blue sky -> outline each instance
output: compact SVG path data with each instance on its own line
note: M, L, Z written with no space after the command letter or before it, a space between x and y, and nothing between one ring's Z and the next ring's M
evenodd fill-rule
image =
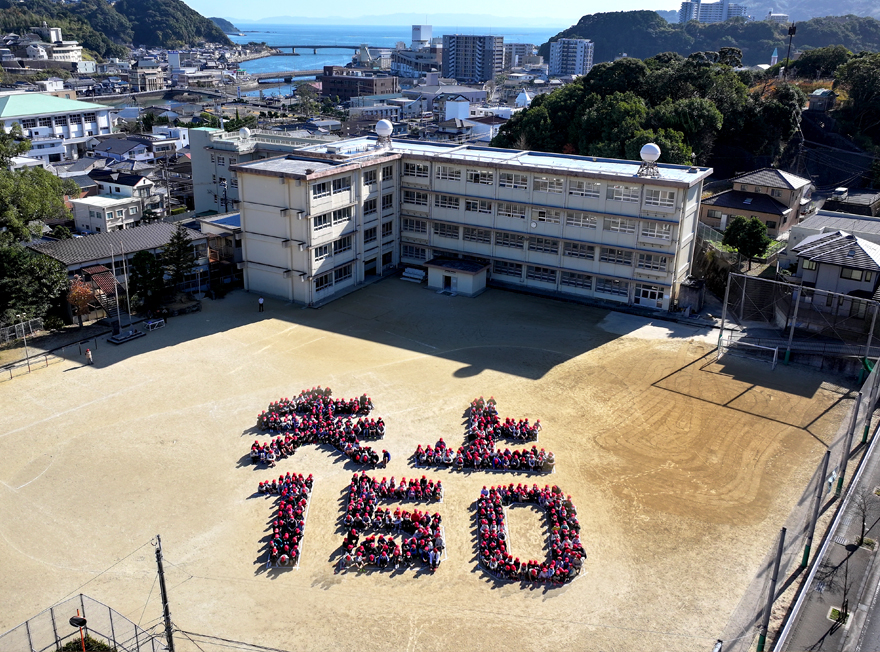
M456 14L486 14L503 17L507 19L522 18L522 26L528 25L537 20L545 24L549 19L570 25L586 14L607 11L624 11L640 9L658 9L663 10L678 9L681 1L669 0L619 0L610 5L606 2L591 1L586 3L569 0L538 4L531 0L482 0L476 7L473 0L447 0L443 4L430 6L431 13ZM424 5L417 8L411 5L387 4L380 7L364 3L360 0L336 0L330 5L315 3L282 4L274 0L250 0L245 6L238 0L185 0L190 6L204 15L254 20L277 16L316 17L341 16L352 18L371 14L380 15L415 11L428 8Z

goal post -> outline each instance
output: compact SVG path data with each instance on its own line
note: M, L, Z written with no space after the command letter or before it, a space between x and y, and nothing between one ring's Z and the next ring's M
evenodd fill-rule
M721 337L719 341L717 356L717 360L720 361L726 356L739 357L767 363L771 365L771 370L775 369L777 365L779 348L753 344L730 338Z

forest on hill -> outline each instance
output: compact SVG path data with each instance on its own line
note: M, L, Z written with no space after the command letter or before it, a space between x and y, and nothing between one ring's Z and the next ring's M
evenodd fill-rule
M100 58L128 56L128 45L173 48L204 41L230 44L228 37L211 21L193 10L180 0L120 0L112 5L105 0L85 0L65 5L47 0L0 0L0 29L4 33L26 34L31 27L40 26L44 20L50 27L60 27L65 39L77 40L90 52Z
M240 31L234 24L227 20L223 18L217 17L209 17L210 22L211 21L227 34L236 34L240 32Z
M553 37L538 50L548 60L550 43L560 38L587 38L594 42L594 62L610 61L624 53L631 57L645 59L664 52L675 52L685 56L698 51L716 51L726 47L736 47L742 51L744 65L751 66L768 62L775 47L783 54L788 42L787 25L765 21L749 21L736 17L723 23L700 24L693 21L685 24L670 24L655 11L630 11L593 14L584 16L576 24ZM852 52L880 50L880 21L873 18L850 15L818 17L798 24L793 46L804 50L840 44Z

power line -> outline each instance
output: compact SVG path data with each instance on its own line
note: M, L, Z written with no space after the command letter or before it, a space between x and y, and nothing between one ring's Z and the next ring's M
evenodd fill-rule
M93 577L57 601L60 602L80 591L84 587L101 576L139 551L143 548L151 543L151 541L147 541L136 549L127 555Z
M155 577L143 609L141 616L136 626L140 626L147 607L153 591L155 587L156 582L158 578L158 574Z

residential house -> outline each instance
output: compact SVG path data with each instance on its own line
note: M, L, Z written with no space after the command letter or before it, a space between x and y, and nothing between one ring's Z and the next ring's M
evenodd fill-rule
M141 201L141 214L148 210L158 215L164 215L166 210L164 193L157 192L156 184L149 178L135 174L128 174L110 170L94 170L89 175L98 185L98 194L103 196L135 198Z
M815 213L816 208L811 199L812 185L810 181L787 172L771 168L764 168L732 179L733 188L703 199L699 220L719 230L724 230L732 217L743 216L747 218L756 217L766 225L768 236L774 238L789 231L792 226Z
M140 225L143 216L140 198L116 196L98 196L70 200L73 210L75 227L78 231L86 233L103 233L135 227Z
M90 144L92 149L91 155L104 157L119 161L131 161L152 162L155 158L149 146L142 142L125 138L108 138L103 140L94 139Z

